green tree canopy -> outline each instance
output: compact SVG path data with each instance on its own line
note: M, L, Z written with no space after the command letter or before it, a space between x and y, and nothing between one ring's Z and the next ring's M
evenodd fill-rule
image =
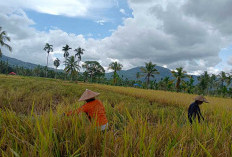
M6 43L6 41L10 42L11 40L9 36L8 38L6 31L2 31L2 27L0 27L0 57L2 57L2 48L4 47L8 49L10 51L12 51L12 47Z
M178 93L180 91L180 87L181 83L183 80L183 79L187 77L186 73L188 72L184 71L182 67L179 67L178 69L177 67L175 71L172 71L172 75L176 78L176 88Z
M145 63L145 67L141 67L140 69L142 74L141 76L145 77L147 85L147 88L150 82L150 77L154 78L155 76L155 74L159 74L159 71L155 68L156 66L156 64L151 63L153 62L147 62L149 63Z
M48 61L49 53L52 52L53 52L53 45L51 45L48 43L46 43L44 49L45 52L46 50L47 54L47 68L48 66ZM47 76L47 71L46 73L46 78Z
M81 55L83 55L83 52L86 50L81 48L81 47L78 47L78 48L74 50L76 52L75 57L78 57L79 61L81 61Z
M57 57L55 61L54 59L54 65L56 68L56 72L57 74L57 69L60 65L60 61ZM56 79L56 74L55 77Z
M65 44L67 45L63 47L62 50L64 53L64 55L63 55L65 59L65 64L68 56L69 56L69 52L68 51L73 48L69 47L69 45ZM65 65L66 67L66 64Z
M117 61L115 62L110 63L108 69L115 71L114 72L113 76L114 82L115 85L117 82L117 80L118 76L117 71L120 71L122 69L123 65L119 63Z
M137 80L141 77L140 72L137 72L136 75L136 80L139 81Z
M69 56L65 62L66 66L64 70L65 70L68 75L70 72L71 77L71 81L75 76L77 76L78 73L80 69L80 67L77 63L77 61L75 61L75 57L73 56L70 57Z
M56 68L57 69L60 65L60 61L57 57L55 61L54 59L54 65Z
M86 69L85 73L86 72L89 77L90 75L91 81L92 81L98 78L105 76L105 71L103 67L101 66L99 62L95 61L87 61L81 66Z
M207 71L205 71L202 75L198 77L199 85L198 83L199 89L199 90L201 93L202 94L208 93L208 90L210 81L210 77Z

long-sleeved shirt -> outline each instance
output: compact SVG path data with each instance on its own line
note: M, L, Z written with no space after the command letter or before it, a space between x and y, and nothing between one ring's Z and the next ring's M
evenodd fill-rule
M98 126L104 125L107 124L108 121L106 115L105 109L102 103L98 100L94 100L92 101L87 103L82 106L76 110L72 111L70 111L67 113L67 117L68 116L75 114L79 114L81 112L85 112L87 114L90 121L93 119L96 120Z
M198 118L199 123L202 117L203 121L204 119L204 118L201 113L199 106L197 102L194 102L189 106L188 111L188 118L191 124L192 124L192 120L196 118L196 114Z

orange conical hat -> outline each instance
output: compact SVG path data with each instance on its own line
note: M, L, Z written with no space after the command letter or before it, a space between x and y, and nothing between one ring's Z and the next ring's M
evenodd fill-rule
M204 96L200 95L196 97L195 100L201 101L206 103L210 103L208 101Z
M97 93L87 89L86 90L82 95L80 99L77 101L84 101L95 97L99 95L101 93Z

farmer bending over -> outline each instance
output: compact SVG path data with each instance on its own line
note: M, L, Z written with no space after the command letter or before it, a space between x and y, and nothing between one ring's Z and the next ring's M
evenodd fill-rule
M201 113L199 106L200 105L204 102L207 103L209 102L202 96L198 96L195 98L195 102L194 102L189 106L188 111L188 118L191 124L192 124L192 119L193 121L196 117L197 114L198 120L199 123L202 117L203 121L204 119L204 118Z
M108 121L106 117L106 114L105 109L103 105L100 101L95 99L95 97L99 95L101 93L97 93L87 89L86 90L82 95L80 99L77 101L86 101L86 103L82 106L76 110L67 112L67 116L69 116L75 114L79 114L81 112L85 112L87 115L90 121L94 119L96 120L97 124L101 129L102 131L108 128Z

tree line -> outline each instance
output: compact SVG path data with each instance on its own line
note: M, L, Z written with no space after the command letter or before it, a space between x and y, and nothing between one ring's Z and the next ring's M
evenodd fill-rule
M221 71L218 75L214 74L210 74L206 71L202 74L200 76L196 76L197 81L195 80L193 75L188 75L186 71L181 67L175 69L175 70L171 71L172 75L172 78L168 77L166 77L162 78L159 82L154 79L150 82L150 78L155 78L155 75L159 75L159 71L154 67L157 65L150 62L149 63L145 63L145 67L141 68L141 71L142 75L138 72L136 75L137 80L140 76L145 76L146 82L145 87L147 88L159 90L173 91L178 92L183 92L193 94L197 94L210 95L228 97L232 97L232 74ZM142 83L141 80L140 83Z
M124 67L121 63L117 62L113 62L109 64L108 69L113 71L112 77L109 79L105 78L105 69L101 66L99 62L95 61L86 61L81 65L80 65L85 49L79 47L74 49L75 55L71 56L69 55L72 48L67 44L61 49L64 53L63 56L65 60L64 63L64 70L58 70L58 68L61 64L60 58L56 58L53 63L55 70L48 68L48 64L49 56L50 52L53 52L53 45L46 43L43 49L47 54L47 66L41 66L39 65L33 69L27 69L22 67L9 65L8 62L0 61L0 73L7 74L10 72L14 72L18 75L29 76L43 77L59 79L74 81L80 81L97 83L101 83L110 85L125 86L169 91L182 92L193 94L193 93L198 94L211 95L227 97L232 97L232 88L231 83L232 79L232 75L223 71L222 71L217 75L213 74L209 75L207 71L206 71L201 75L197 77L197 83L192 75L188 75L186 71L181 67L177 68L172 71L172 77L167 77L163 78L159 81L155 80L155 76L161 73L156 69L156 65L151 62L147 62L144 67L140 68L140 72L137 72L135 76L137 80L130 80L122 75L121 76L117 73ZM2 52L1 48L4 47L10 51L13 49L5 42L10 42L10 37L8 37L5 31L4 32L0 26L0 57L2 56ZM83 72L79 72L81 68L83 68ZM145 79L142 82L140 78Z

